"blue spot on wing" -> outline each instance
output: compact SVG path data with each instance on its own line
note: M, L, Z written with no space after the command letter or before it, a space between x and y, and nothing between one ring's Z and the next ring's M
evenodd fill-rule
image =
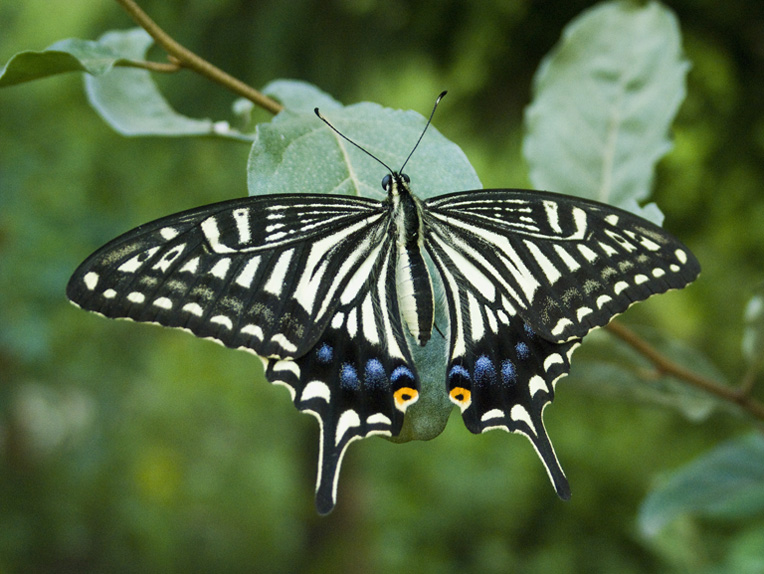
M330 363L333 359L333 349L328 343L324 343L316 349L317 360L321 363L326 364Z
M412 371L407 367L402 365L395 368L392 373L390 379L394 384L398 384L398 381L403 378L409 379L408 385L413 386L415 381L415 377Z
M365 368L365 383L368 387L376 389L385 389L388 385L387 376L383 365L378 359L374 358L367 361Z
M515 350L519 359L523 360L528 358L530 355L530 350L527 344L523 342L518 342L515 346Z
M482 355L475 361L474 372L475 382L480 386L488 386L495 382L496 378L496 370L492 360L488 356Z
M535 333L531 327L526 323L523 324L523 325L525 333L529 336L532 337L536 334Z
M467 369L461 365L453 365L448 374L449 380L456 377L460 377L469 380L470 377Z
M515 384L517 380L517 373L515 365L508 358L502 362L501 371L502 381L504 385L509 386Z
M340 375L340 384L343 389L356 390L359 388L359 383L358 374L355 367L347 363L344 363L341 368Z

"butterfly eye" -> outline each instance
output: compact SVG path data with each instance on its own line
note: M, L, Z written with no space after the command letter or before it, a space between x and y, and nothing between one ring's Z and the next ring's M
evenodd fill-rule
M408 175L404 173L400 174L404 182L408 184L410 183L410 179Z
M383 179L381 183L383 188L385 191L389 191L392 181L392 176L388 173Z

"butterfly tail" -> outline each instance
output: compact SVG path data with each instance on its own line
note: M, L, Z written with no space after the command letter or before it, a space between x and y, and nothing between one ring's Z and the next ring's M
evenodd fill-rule
M518 432L525 435L530 441L542 462L557 494L563 500L569 500L571 496L571 491L568 481L556 455L554 448L546 432L541 415L534 423L535 432L518 429L513 432Z

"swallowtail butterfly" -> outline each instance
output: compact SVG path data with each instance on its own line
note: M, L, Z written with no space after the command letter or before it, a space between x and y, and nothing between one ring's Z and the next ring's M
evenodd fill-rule
M507 189L480 190L452 193L423 201L413 195L407 174L389 169L381 184L388 195L384 201L351 196L294 194L249 197L212 204L165 217L131 230L99 249L78 267L67 286L67 296L76 305L112 318L124 318L181 328L229 347L251 351L263 359L267 380L288 387L296 407L317 417L321 431L316 497L318 512L328 513L335 505L340 464L349 442L372 435L397 436L407 409L419 398L419 380L404 330L420 345L426 345L434 331L434 286L425 257L432 261L445 295L448 318L443 390L460 409L466 426L474 434L497 428L527 436L539 455L560 498L568 499L571 491L542 423L543 408L553 400L555 383L569 372L571 353L587 333L650 295L686 286L699 275L699 263L683 244L654 224L628 212L596 202L542 191Z

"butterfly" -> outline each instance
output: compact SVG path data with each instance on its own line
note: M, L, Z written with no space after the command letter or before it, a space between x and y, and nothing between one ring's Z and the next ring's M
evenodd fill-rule
M130 230L90 255L75 271L67 286L67 297L79 307L113 318L125 318L179 328L232 348L250 351L262 358L266 380L287 388L297 409L315 416L320 424L320 449L316 488L316 507L324 515L335 507L341 461L350 442L373 435L398 436L407 410L420 396L420 382L409 342L424 347L433 336L447 338L443 391L460 410L466 427L475 434L498 428L525 435L536 450L559 497L570 498L570 487L543 425L542 411L554 399L555 383L569 372L571 355L584 336L633 304L654 294L684 287L698 276L701 266L689 250L663 229L627 211L593 201L542 191L511 189L488 189L450 193L422 201L412 191L410 178L402 171L409 158L397 172L378 160L388 171L381 183L387 199L301 193L257 196L225 201L171 215ZM444 295L448 325L435 324L436 284ZM359 147L315 111L317 115L342 137Z

